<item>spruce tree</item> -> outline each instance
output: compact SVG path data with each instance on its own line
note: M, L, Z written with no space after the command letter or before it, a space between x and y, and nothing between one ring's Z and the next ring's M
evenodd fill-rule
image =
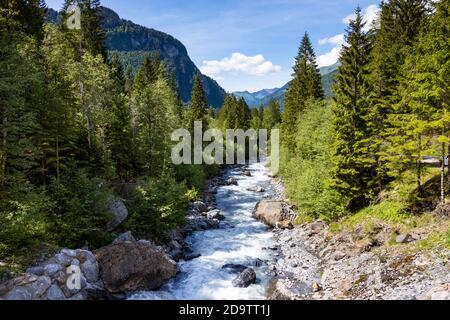
M94 55L101 55L106 62L107 56L107 51L105 45L106 35L102 27L102 23L101 10L100 0L79 0L80 6L82 11L81 20L81 33L82 35L83 47Z
M275 128L280 122L281 113L279 104L275 101L271 100L268 106L264 111L263 119L262 124L263 122L263 128L269 130L269 131Z
M117 87L121 92L125 92L126 90L126 80L127 82L126 76L124 72L122 64L118 55L116 53L112 55L112 57L110 63L112 74L113 79Z
M335 95L335 103L333 109L336 140L334 145L333 162L335 166L332 176L334 188L350 198L349 209L360 209L374 195L372 184L376 169L369 149L370 141L366 140L370 136L366 118L370 106L368 97L370 93L369 76L369 58L371 50L371 42L370 37L364 30L365 25L363 21L360 8L357 7L355 20L351 21L347 30L346 39L348 45L344 45L340 60L341 64L334 89Z
M307 33L304 34L295 63L293 77L285 96L285 109L283 114L282 129L283 142L287 147L288 150L293 150L295 143L295 133L298 121L308 99L321 99L324 95L321 81L321 77L317 66L315 54Z
M191 102L189 106L187 120L187 125L189 129L193 132L194 126L194 121L201 121L203 126L203 131L206 131L208 128L208 118L207 120L208 112L208 107L206 98L202 82L202 76L200 72L197 72L193 80L193 87L191 97Z
M26 34L32 36L40 43L43 39L43 26L45 21L47 9L44 0L0 0L0 8L11 10L14 14L10 17L19 23L20 30Z
M428 20L429 6L430 0L392 0L381 4L380 25L376 30L371 66L371 83L373 90L371 97L371 111L367 118L371 133L371 151L377 163L377 182L379 190L391 180L389 159L391 155L386 152L387 137L391 135L391 119L395 117L396 107L401 102L401 95L399 91L399 85L401 78L401 72L407 57L411 52L420 32Z
M408 56L402 70L402 78L399 88L402 100L398 103L395 114L389 118L392 128L388 134L391 144L390 153L391 157L390 168L400 171L417 167L417 180L419 192L422 188L421 161L424 155L439 154L442 160L441 175L441 201L444 202L446 197L444 164L447 153L446 145L450 145L450 41L450 0L443 0L435 4L436 8L428 27L422 31L418 41L413 49L412 54Z

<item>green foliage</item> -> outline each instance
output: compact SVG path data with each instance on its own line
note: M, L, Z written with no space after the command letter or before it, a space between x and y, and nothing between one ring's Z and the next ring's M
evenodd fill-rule
M191 97L191 102L187 111L186 120L186 125L189 129L193 137L194 127L194 122L198 121L202 123L202 128L204 133L208 128L208 107L202 81L202 76L199 71L195 76L193 80L193 87Z
M272 100L269 104L267 108L263 111L262 128L267 130L269 131L275 128L281 121L281 113L279 104L275 101Z
M336 136L332 160L334 164L333 173L333 187L341 193L349 197L349 209L359 209L368 203L374 196L377 185L373 185L376 178L376 163L373 156L375 152L370 141L370 125L367 121L367 117L370 112L369 96L371 89L368 79L369 75L368 65L370 61L371 43L370 35L364 32L364 25L360 7L357 8L355 20L351 21L347 31L346 40L348 45L344 46L340 59L341 64L334 89L335 95L333 109L333 125Z
M42 247L43 244L53 241L55 236L52 232L48 212L54 207L51 198L47 196L44 189L36 189L31 185L25 182L17 180L9 189L8 196L0 201L0 239L0 259L5 259L14 256L24 254L31 248L36 249Z
M282 167L281 174L286 184L286 189L287 195L291 202L295 203L301 216L309 216L315 218L321 218L328 221L335 219L341 216L344 212L345 197L340 194L329 186L329 181L331 177L332 164L330 160L334 134L332 124L332 112L329 104L322 102L317 102L309 101L296 130L296 143L295 156L288 159L286 158L287 150L282 150Z
M156 179L146 179L134 192L129 203L129 212L130 216L127 225L130 230L135 234L142 237L151 237L155 238L163 236L167 232L174 228L183 224L185 220L185 211L187 204L187 198L188 190L184 185L179 183L173 178L169 176L163 176Z
M305 108L305 103L309 98L320 99L324 97L321 81L321 78L316 61L316 57L307 32L303 38L301 43L294 68L293 78L285 95L285 108L282 119L281 131L282 135L283 143L289 149L293 149L295 142L295 133L297 126L298 120Z
M52 233L56 238L56 242L62 246L77 248L85 246L96 248L108 244L111 240L111 236L106 230L106 224L111 217L108 208L108 200L111 193L105 182L97 178L90 178L86 173L81 171L69 176L64 176L59 181L55 180L48 186L48 195L51 199L53 206L49 214L49 220L51 224Z

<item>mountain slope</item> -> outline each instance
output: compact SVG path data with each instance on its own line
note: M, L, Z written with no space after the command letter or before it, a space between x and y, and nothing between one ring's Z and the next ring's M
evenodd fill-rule
M253 108L262 105L267 106L271 100L277 101L280 105L284 106L284 96L289 86L289 82L281 88L270 89L266 89L253 93L247 91L243 92L235 92L234 94L238 97L243 97L246 101L249 106ZM332 89L336 75L338 71L339 63L334 64L334 65L321 68L320 73L322 76L322 85L324 89L325 95L328 98L333 96Z
M141 65L144 60L145 56L152 52L157 52L162 59L166 61L170 71L176 75L177 86L182 100L186 103L190 101L190 97L193 83L194 76L199 70L190 58L186 48L180 41L165 33L149 28L141 26L127 20L121 19L117 13L107 7L102 7L103 27L107 35L106 46L110 53L117 53L125 66L130 65L135 70ZM209 105L215 108L220 107L223 103L225 95L225 90L220 87L217 82L210 78L203 75L203 82L204 88ZM57 12L49 8L48 20L55 23L59 18Z

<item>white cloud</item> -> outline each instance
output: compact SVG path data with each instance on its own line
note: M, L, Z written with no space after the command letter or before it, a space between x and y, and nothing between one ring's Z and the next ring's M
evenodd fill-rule
M204 61L202 67L200 68L203 73L216 79L221 79L220 75L227 72L240 72L251 75L257 76L261 76L272 73L278 72L281 70L281 66L275 65L270 61L266 60L263 55L247 56L241 53L233 53L231 57L227 57L220 60Z
M380 9L378 5L369 5L368 7L363 10L363 21L366 25L365 26L364 31L368 31L371 27L374 21L376 21L379 15L380 11ZM343 19L343 23L347 25L351 22L350 21L355 19L357 15L353 14L347 16Z
M335 47L329 52L324 54L317 57L317 63L319 67L323 67L332 65L336 63L339 59L341 50L341 47Z
M345 38L344 34L339 34L332 37L321 39L319 40L319 44L322 45L330 44L333 45L343 45L345 42Z
M319 45L323 45L330 44L336 46L330 51L318 57L317 60L319 67L329 66L335 64L339 59L342 47L345 43L345 39L344 34L339 34L332 37L319 40ZM380 9L378 5L370 5L363 10L363 20L366 24L364 30L365 31L369 31L374 21L376 21L380 13ZM344 24L349 25L350 21L356 18L355 13L347 16L342 20Z

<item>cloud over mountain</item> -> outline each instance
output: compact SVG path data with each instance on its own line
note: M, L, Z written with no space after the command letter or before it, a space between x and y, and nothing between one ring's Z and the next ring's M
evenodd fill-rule
M243 73L251 75L260 76L277 72L281 70L281 66L275 65L270 61L266 60L263 55L247 56L241 53L233 53L230 57L226 57L220 60L204 61L202 67L200 68L203 73L216 79L221 78L226 73Z

